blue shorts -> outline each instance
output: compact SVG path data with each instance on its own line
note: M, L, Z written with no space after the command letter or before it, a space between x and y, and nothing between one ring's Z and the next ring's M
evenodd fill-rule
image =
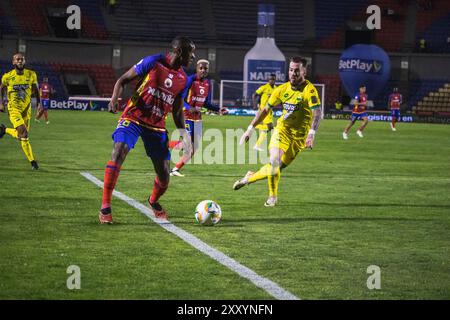
M398 121L400 118L400 110L398 109L394 109L392 110L391 111L391 115L392 117L396 117Z
M120 120L112 136L114 143L121 142L127 144L129 150L133 149L139 137L142 139L147 155L153 160L170 160L170 154L168 146L168 135L166 131L161 132L157 131L154 131L138 125L128 120Z
M41 99L41 105L43 109L44 110L48 110L48 109L50 105L50 100L48 99Z
M362 120L363 118L368 116L366 112L362 113L359 114L357 113L352 113L351 120L351 121Z
M199 121L185 120L186 129L188 132L190 134L192 143L194 143L195 140L199 141L201 141L197 139L201 139L202 135L202 121Z

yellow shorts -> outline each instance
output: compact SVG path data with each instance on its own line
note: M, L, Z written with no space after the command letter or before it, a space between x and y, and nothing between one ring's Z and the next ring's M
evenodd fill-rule
M269 146L269 150L272 148L278 148L283 150L283 154L281 158L281 162L287 167L295 158L299 152L305 148L306 136L300 138L290 133L285 129L275 128L271 138Z
M17 108L8 104L8 112L10 120L10 121L15 129L16 128L24 124L27 129L28 132L30 127L31 111L31 104L27 107L23 109L21 108Z
M269 130L268 125L273 123L273 111L271 108L268 113L262 123L256 126L255 128L259 130L263 130L267 131ZM273 128L273 126L272 124L272 128Z

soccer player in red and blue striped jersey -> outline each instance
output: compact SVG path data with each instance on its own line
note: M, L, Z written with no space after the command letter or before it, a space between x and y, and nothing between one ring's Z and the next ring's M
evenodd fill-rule
M390 94L389 99L389 106L391 110L391 114L392 118L391 123L391 127L392 131L396 131L396 124L400 119L400 107L402 103L402 95L398 92L398 88L395 87L392 94Z
M209 60L202 59L197 62L196 73L192 75L188 78L187 84L183 93L184 103L184 113L186 121L186 128L191 137L191 141L193 145L193 149L191 154L184 154L180 160L171 171L170 176L185 176L179 171L192 157L198 148L202 138L202 117L201 110L203 107L214 111L220 111L222 114L226 109L219 110L219 107L212 104L212 99L211 95L212 89L210 81L207 77L209 72ZM179 141L170 141L170 147L176 148L180 145Z
M187 67L194 57L195 45L188 37L176 37L172 42L172 49L167 55L159 54L144 58L119 78L115 85L112 97L108 107L109 111L115 113L117 109L117 102L123 91L124 85L138 77L142 78L139 87L129 100L119 120L117 127L112 136L114 145L111 158L108 162L105 170L102 202L99 217L100 223L112 223L111 204L112 194L118 179L121 167L128 154L134 147L140 136L142 140L147 154L152 161L156 174L152 192L148 199L149 204L157 218L167 219L167 214L158 201L168 188L169 180L169 166L170 154L168 146L168 136L165 124L166 117L169 112L173 112L173 119L183 138L185 152L191 152L191 145L189 136L185 128L182 93L187 83L187 76L182 67Z
M356 132L359 137L363 138L362 132L368 123L368 117L366 109L368 98L366 92L366 88L364 84L359 87L359 93L355 96L354 101L354 106L350 122L344 130L343 135L343 139L348 140L348 133L351 127L355 124L356 120L361 119L363 120L363 122Z

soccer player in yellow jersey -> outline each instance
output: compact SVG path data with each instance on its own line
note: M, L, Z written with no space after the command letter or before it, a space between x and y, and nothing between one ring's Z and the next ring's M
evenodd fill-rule
M37 76L34 71L24 68L25 62L25 55L18 53L13 56L12 62L14 69L2 76L0 88L0 111L4 113L5 109L3 103L4 92L6 89L8 103L7 108L10 120L14 128L6 128L5 124L0 124L0 139L6 133L20 141L23 150L34 171L39 168L33 154L29 139L29 134L31 114L31 97L33 93L36 97L38 102L38 107L40 107L40 97L38 87Z
M309 81L305 79L307 67L307 61L301 57L295 56L290 59L289 70L289 82L282 84L275 89L270 97L267 105L257 113L246 131L241 138L240 143L242 144L248 141L256 126L263 121L269 110L274 106L281 104L283 108L283 112L277 123L269 144L270 162L254 173L248 172L243 178L236 181L233 186L233 190L238 190L244 186L266 178L268 179L269 192L269 196L264 206L271 207L276 206L278 194L278 186L281 170L289 165L301 150L313 147L314 137L319 125L321 117L320 100L316 88Z
M254 108L259 110L265 107L269 98L273 91L276 87L275 82L276 77L275 74L270 74L267 84L261 86L257 89L253 95L253 102ZM263 122L256 126L256 129L259 129L259 136L257 141L253 149L260 151L264 151L260 146L266 137L268 132L273 129L273 111L271 108L263 121Z

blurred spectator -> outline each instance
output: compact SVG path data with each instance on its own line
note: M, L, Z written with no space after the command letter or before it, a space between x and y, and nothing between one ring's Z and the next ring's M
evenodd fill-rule
M115 9L117 2L117 0L109 0L109 12L110 14L114 14L115 13Z
M422 52L426 52L426 40L423 38L422 37L419 41L419 51Z

